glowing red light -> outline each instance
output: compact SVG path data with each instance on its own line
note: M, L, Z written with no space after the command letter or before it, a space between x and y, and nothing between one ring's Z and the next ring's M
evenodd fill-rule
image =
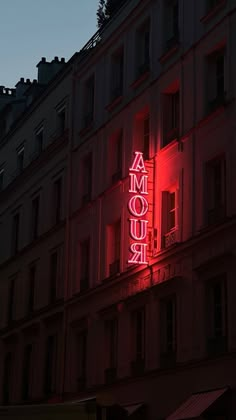
M145 241L147 236L147 230L148 220L143 219L139 219L147 214L148 210L148 203L147 199L143 195L148 195L148 175L142 175L143 173L147 173L144 161L142 152L135 152L135 156L132 165L129 170L129 174L130 184L129 192L134 194L129 200L128 204L128 208L130 212L135 218L129 218L129 230L130 236L133 240L138 241ZM147 264L147 244L143 242L136 242L131 244L130 248L131 256L127 263L134 264Z

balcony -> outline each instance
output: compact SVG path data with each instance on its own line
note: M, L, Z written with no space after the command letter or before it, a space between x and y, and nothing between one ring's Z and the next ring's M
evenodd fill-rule
M164 248L168 248L173 245L177 243L178 243L178 237L177 239L178 233L179 232L175 229L176 230L172 230L166 234L165 234L163 239L164 241Z

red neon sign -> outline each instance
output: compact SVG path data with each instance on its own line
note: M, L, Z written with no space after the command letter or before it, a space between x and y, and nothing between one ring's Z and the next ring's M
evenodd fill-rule
M129 170L129 179L130 183L129 192L133 194L129 200L128 205L129 211L133 217L129 219L129 231L130 237L135 241L139 241L131 244L130 248L131 256L127 263L134 264L147 264L147 245L145 242L147 235L147 229L148 221L142 218L148 213L148 202L145 195L148 195L147 184L148 186L148 177L147 173L144 162L142 152L135 152L135 156L132 165Z

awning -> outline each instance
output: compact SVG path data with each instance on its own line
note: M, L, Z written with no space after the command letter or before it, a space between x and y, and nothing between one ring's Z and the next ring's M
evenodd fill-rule
M174 412L166 419L168 420L180 420L196 418L200 416L219 398L229 389L227 388L222 388L220 389L212 390L193 394Z

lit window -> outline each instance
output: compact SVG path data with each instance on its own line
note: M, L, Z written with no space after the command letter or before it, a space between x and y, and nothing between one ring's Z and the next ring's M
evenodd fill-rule
M208 224L213 224L219 222L225 218L226 214L226 164L224 156L222 156L206 163L206 192L205 190L206 197L206 215Z
M164 191L162 194L162 220L163 242L163 247L167 247L177 242L177 218L178 214L177 199L177 190L175 189L168 191Z

